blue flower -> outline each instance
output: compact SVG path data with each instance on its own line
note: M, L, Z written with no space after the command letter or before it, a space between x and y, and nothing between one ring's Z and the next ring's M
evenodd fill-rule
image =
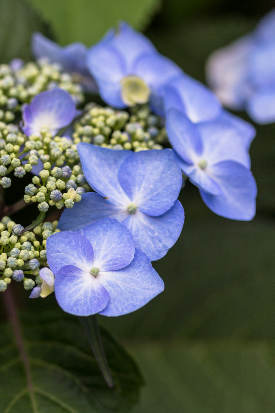
M64 230L80 228L103 217L112 217L123 223L131 232L137 248L141 250L152 260L156 260L164 256L177 240L181 232L184 221L184 212L180 203L177 199L182 185L182 175L173 151L169 149L159 151L155 150L136 152L121 151L103 148L84 143L79 143L78 150L84 174L89 184L98 193L87 193L82 196L82 200L72 208L64 211L59 222L59 227Z
M65 71L73 74L84 87L90 91L95 91L96 87L93 79L87 67L86 61L87 59L87 49L82 43L73 43L65 47L63 47L48 39L39 33L35 33L32 38L32 51L36 59L46 58L51 63L57 63Z
M34 135L39 136L42 130L45 129L54 134L59 130L70 124L77 114L76 106L70 94L62 89L56 88L49 91L42 92L33 98L30 104L25 106L23 110L23 123L24 121L23 130L27 136Z
M183 171L189 178L192 183L198 187L203 200L210 209L217 214L230 219L247 220L252 219L255 213L255 200L257 191L255 181L250 170L250 160L248 151L252 136L244 135L241 128L233 127L231 121L226 116L222 116L215 120L194 124L180 111L172 109L167 113L166 126L169 139L178 156L179 162Z
M207 69L207 74L210 84L221 101L226 105L234 109L246 109L253 120L261 124L270 123L275 121L275 16L275 9L261 21L255 31L230 45L213 53L208 62Z
M176 75L181 72L178 66L165 57L159 54L155 48L149 40L141 34L136 32L129 26L125 23L121 23L118 32L111 30L106 35L100 42L89 50L87 62L90 71L97 83L101 97L108 104L118 108L122 108L138 104L145 103L150 99L153 109L159 112L161 105L161 92L163 85Z
M145 254L135 248L131 235L125 227L114 220L104 219L87 226L76 232L67 231L56 233L47 239L47 260L50 267L55 276L55 294L58 303L65 312L80 316L87 316L98 313L107 316L117 316L133 312L146 304L157 295L163 291L164 287L163 282L156 272Z

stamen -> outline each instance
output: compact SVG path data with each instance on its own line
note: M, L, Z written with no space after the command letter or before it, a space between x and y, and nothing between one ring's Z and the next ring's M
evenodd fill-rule
M90 269L90 274L94 277L96 278L98 275L100 271L101 270L97 267L92 267L91 271Z
M137 210L137 206L133 203L132 203L128 205L127 210L129 214L135 214Z
M150 90L143 80L140 78L136 76L126 76L121 80L122 90L122 98L124 102L125 103L130 106L134 106L136 104L143 104L148 102L150 94Z
M202 159L204 160L200 160L198 163L199 168L203 170L204 170L206 169L208 164L206 160Z

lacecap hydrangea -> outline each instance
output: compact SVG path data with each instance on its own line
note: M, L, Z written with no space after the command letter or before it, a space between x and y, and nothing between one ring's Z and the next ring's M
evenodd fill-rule
M248 34L229 45L216 51L209 57L207 65L207 75L210 85L223 104L233 109L240 110L246 110L250 116L256 123L262 124L275 123L275 10L273 10L261 20L253 32Z
M80 316L100 315L118 316L137 310L163 291L164 283L150 263L164 257L180 236L184 223L185 214L180 199L186 178L199 189L203 202L217 215L236 220L251 220L255 214L256 186L250 167L249 148L256 132L251 125L225 111L214 94L203 85L186 74L173 62L159 53L150 40L122 22L117 29L110 30L99 43L89 48L77 43L62 48L39 33L33 36L33 49L37 62L25 64L15 61L1 70L3 81L0 85L3 97L3 121L0 125L0 184L6 192L11 185L24 185L24 199L2 208L1 246L2 244L0 288L4 291L12 280L22 281L31 298L46 297L54 291L58 303L65 312ZM37 216L26 228L8 218L21 208L32 204L37 206ZM10 95L14 95L17 104L8 112ZM99 95L94 102L90 91Z

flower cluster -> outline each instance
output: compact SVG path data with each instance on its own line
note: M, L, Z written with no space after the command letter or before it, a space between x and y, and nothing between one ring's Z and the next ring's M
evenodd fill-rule
M38 273L47 265L46 252L46 244L47 238L57 231L57 221L51 222L45 222L36 226L33 230L25 228L21 225L16 223L7 216L1 220L0 225L1 234L0 239L0 269L1 273L0 282L0 291L5 291L12 280L23 283L25 290L32 290L38 286L41 289L42 280Z
M275 121L275 9L261 20L259 24L253 32L245 36L226 47L216 51L210 56L207 66L207 74L210 84L219 98L225 105L234 109L242 109L246 110L254 121L261 124L272 123Z
M116 149L123 149L137 151L151 149L162 149L163 145L167 145L168 141L163 121L160 117L153 114L148 105L138 106L130 108L129 112L120 110L116 110L109 107L101 107L97 105L89 105L84 114L75 124L74 127L73 139L76 144L83 142L92 143L99 146Z
M225 111L213 93L186 74L174 63L159 53L149 40L123 22L117 31L112 30L96 45L89 49L77 43L62 48L39 34L33 36L33 51L39 61L12 70L22 74L33 68L48 73L50 79L56 69L56 80L34 81L34 85L43 84L18 110L21 114L17 122L0 124L0 158L1 186L6 189L12 182L12 174L18 178L28 175L30 181L25 187L24 204L36 203L40 212L36 220L25 229L19 227L18 234L7 235L17 227L5 216L2 233L5 244L3 250L2 291L6 287L11 276L10 262L17 265L14 270L23 273L25 288L31 290L30 298L45 297L54 290L57 301L64 311L80 316L86 316L98 313L107 316L117 316L137 310L164 290L163 282L150 263L164 257L180 236L185 216L179 197L183 187L183 176L198 188L205 204L216 214L230 219L251 220L255 213L256 185L250 167L249 148L256 132L251 125ZM95 103L86 95L83 102L82 89L99 93L101 104ZM49 229L48 215L52 214L60 220ZM15 244L20 253L15 260L9 260ZM21 238L24 246L29 241L27 252L20 252ZM63 79L70 79L70 88L64 87ZM38 262L36 268L28 269L35 258Z

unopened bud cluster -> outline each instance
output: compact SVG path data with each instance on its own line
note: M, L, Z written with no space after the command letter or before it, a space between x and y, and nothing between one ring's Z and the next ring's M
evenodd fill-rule
M148 105L138 106L132 108L128 111L115 110L109 107L103 107L93 104L86 106L86 111L79 121L75 123L73 137L75 143L84 142L92 143L99 146L116 149L123 149L136 151L152 149L163 149L163 145L168 141L162 119L152 113Z
M25 143L27 138L24 134L20 132L19 128L15 125L11 124L6 124L0 121L0 186L5 189L10 187L12 183L12 177L22 178L28 172L32 171L32 165L28 161L26 157L26 152L24 148Z
M27 156L29 164L36 167L36 174L32 179L32 183L26 186L24 200L27 203L38 203L38 209L42 212L47 212L50 206L54 206L59 209L65 208L72 208L75 202L81 201L81 194L85 192L88 188L81 169L78 153L75 144L69 139L65 137L53 136L45 131L39 136L30 136L27 141L25 147L28 152Z
M57 231L57 221L53 222L45 222L37 226L31 231L26 231L22 225L17 224L8 217L4 217L0 222L0 292L6 290L11 281L22 282L25 290L31 290L42 283L39 277L39 269L46 266L46 242L47 238Z
M83 102L84 97L81 85L75 82L70 74L63 72L57 64L50 64L47 60L43 59L37 62L32 62L25 64L21 63L15 64L11 63L10 65L4 64L0 65L0 121L7 123L14 122L23 104L31 102L32 98L41 92L56 87L63 89L70 93L77 103Z

